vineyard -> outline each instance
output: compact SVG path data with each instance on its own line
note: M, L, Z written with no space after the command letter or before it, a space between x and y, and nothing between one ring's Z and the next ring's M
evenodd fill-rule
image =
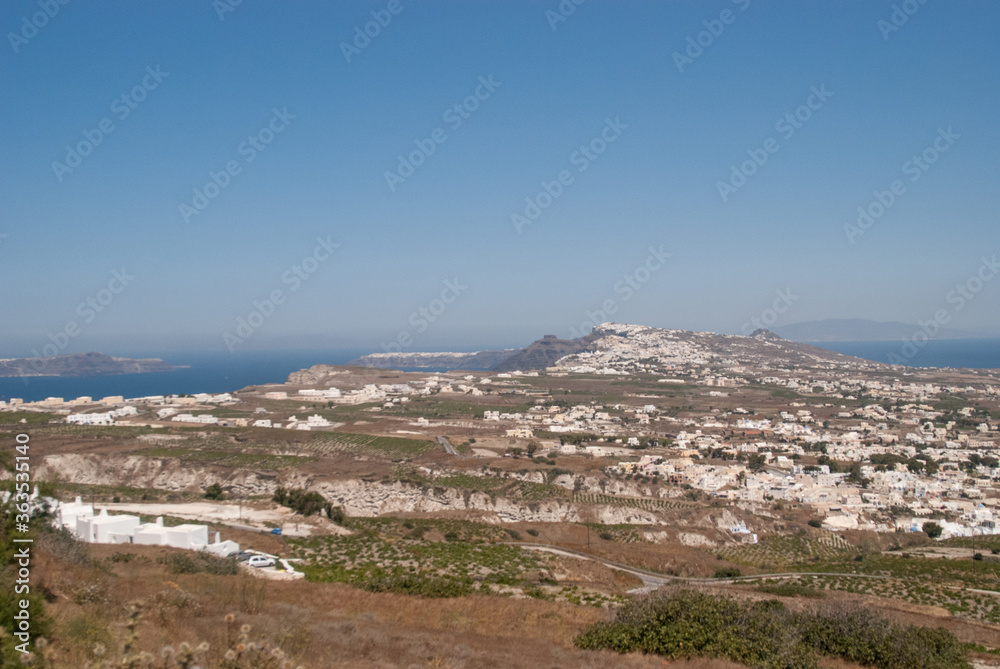
M454 474L437 477L427 477L412 471L398 473L399 480L430 488L437 487L484 493L493 498L501 498L524 502L538 502L565 498L569 492L558 486L502 477L484 476L476 476L468 474Z
M316 458L292 455L279 455L267 453L250 453L234 450L216 451L197 449L175 448L146 449L140 453L146 457L169 457L179 459L183 461L242 468L250 468L267 471L273 471L310 462Z
M946 608L954 616L996 624L1000 623L1000 596L974 592L932 581L901 578L827 575L822 576L804 575L799 577L763 580L763 584L783 584L796 583L811 592L838 591L909 602L914 604Z
M409 459L440 448L436 443L431 441L396 437L388 437L336 432L329 432L316 435L308 441L299 445L303 449L323 455L344 452L378 458L397 459Z
M349 536L320 536L291 540L290 546L308 580L316 582L341 582L374 592L388 591L430 597L453 597L473 594L511 596L525 596L552 601L563 601L581 605L604 606L621 598L586 590L577 585L562 585L556 582L548 564L557 560L556 556L546 556L511 545L490 542L497 540L509 540L512 535L498 527L458 520L381 518L377 519L350 519L350 525L357 532ZM430 538L432 532L445 540Z
M816 537L800 536L784 536L768 537L755 544L743 544L725 547L715 552L718 557L737 564L743 564L765 569L798 564L806 564L823 561L844 559L847 555L856 553L857 549L840 536L832 533L824 533Z
M622 506L640 509L652 512L666 510L672 510L694 508L695 504L673 500L624 497L598 493L574 493L572 498L574 503Z

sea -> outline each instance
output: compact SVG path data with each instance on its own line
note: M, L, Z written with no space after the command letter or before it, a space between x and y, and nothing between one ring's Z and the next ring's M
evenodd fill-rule
M132 358L157 357L172 365L185 367L174 371L134 374L81 377L24 377L0 378L0 399L20 398L26 401L36 401L50 397L74 398L82 396L90 396L96 399L111 395L134 397L158 395L230 392L251 385L286 382L290 373L319 364L342 364L373 351L367 349L329 349L323 350L229 351L166 353L148 352L126 356Z
M990 338L981 339L931 340L917 344L901 341L809 342L814 345L844 354L884 363L898 362L897 357L903 359L907 365L918 367L1000 369L1000 339ZM890 354L894 355L890 361Z
M319 364L342 364L368 353L370 349L326 349L322 350L229 351L189 352L168 354L152 352L131 355L127 357L158 357L171 364L186 367L169 372L87 377L28 377L0 378L0 399L20 398L26 401L36 401L51 397L71 399L81 396L99 398L111 395L130 397L160 395L229 392L253 385L285 382L290 373ZM818 342L814 345L845 354L888 364L890 352L905 359L909 365L921 367L958 367L1000 369L1000 339L966 339L962 340L932 340L917 348L904 349L904 341ZM439 372L448 370L435 368L419 370L426 372Z

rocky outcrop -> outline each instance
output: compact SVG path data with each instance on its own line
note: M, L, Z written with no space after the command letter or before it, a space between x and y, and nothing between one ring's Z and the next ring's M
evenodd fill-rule
M36 470L37 480L56 479L69 482L92 485L125 486L136 488L149 488L168 491L201 491L213 483L218 483L240 495L258 495L271 494L279 483L276 475L241 469L234 470L221 468L217 471L210 467L192 467L175 459L138 456L122 456L113 458L74 454L46 455Z
M266 474L247 470L190 466L175 459L124 455L111 461L104 457L74 454L46 455L35 472L39 480L58 478L63 481L93 485L124 486L172 491L201 491L215 482L239 495L271 495L279 485L288 488L308 488L318 491L334 504L342 506L348 515L368 517L396 513L433 513L453 511L475 512L488 522L594 522L608 524L659 524L662 520L651 511L623 506L577 504L564 500L525 503L490 496L483 493L400 482L377 482L352 479L315 483L306 475L299 473Z
M288 379L288 384L296 386L313 386L324 385L325 382L338 375L346 373L343 369L327 364L318 364L305 369L290 373Z
M592 333L583 337L571 340L560 339L553 335L547 335L529 345L529 346L504 360L493 367L494 371L502 372L522 370L541 370L553 365L558 360L568 355L587 350L590 345L600 337L596 334Z

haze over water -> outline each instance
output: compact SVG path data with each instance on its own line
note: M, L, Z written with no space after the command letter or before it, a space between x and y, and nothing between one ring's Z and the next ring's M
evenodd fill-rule
M34 402L49 397L75 398L81 396L102 397L112 395L131 397L174 394L215 393L234 391L249 385L285 382L290 373L318 364L342 364L373 351L368 349L327 349L317 350L223 352L218 351L165 354L149 353L134 357L160 357L170 364L189 366L172 372L90 377L56 377L0 378L0 399L15 397ZM941 367L1000 368L1000 339L971 339L967 340L937 340L928 342L908 363L917 367ZM865 342L822 342L823 348L845 354L885 363L890 352L899 354L902 344L896 341L869 341ZM424 370L429 373L445 370L435 368Z

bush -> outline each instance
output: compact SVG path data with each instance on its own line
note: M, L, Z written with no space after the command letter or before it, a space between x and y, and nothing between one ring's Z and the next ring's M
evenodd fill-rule
M623 653L639 651L671 658L697 656L724 658L757 669L815 668L819 655L825 655L881 669L969 669L962 646L953 634L945 630L898 625L867 609L847 606L827 606L817 612L791 613L778 601L752 602L682 590L677 590L631 601L621 607L610 622L596 623L573 640L578 647L586 649L608 649Z
M209 553L189 551L175 553L173 552L162 555L157 559L158 563L164 565L174 574L185 574L206 573L218 575L232 575L238 573L237 561L233 557L227 558L219 558Z
M741 576L741 572L740 569L733 567L723 568L717 569L712 578L718 578L722 579L727 578L732 578Z
M810 669L816 666L815 658L790 634L789 613L777 602L762 602L750 605L725 597L719 597L683 590L658 596L631 601L623 606L612 623L599 623L587 629L575 639L576 646L586 649L610 649L622 653L640 651L672 658L695 656L719 657L763 669L783 669L788 666Z
M342 506L333 506L327 503L326 510L329 519L339 525L344 525L346 518L346 514Z
M932 522L928 522L923 525L923 530L929 538L934 539L938 538L942 535L943 529L939 524Z
M287 490L282 487L278 487L271 499L276 503L289 508L305 516L309 516L319 512L329 507L329 505L325 498L319 493L314 491L308 492L303 489L297 489Z
M808 521L808 525L815 528L821 528L822 526L822 521L815 519L813 519Z
M224 491L219 483L213 483L206 488L204 495L205 498L211 500L218 500L222 499L224 495Z
M797 583L787 582L782 583L761 585L756 588L758 591L778 596L791 597L822 598L826 596L824 593L818 590Z
M536 529L532 528L526 530L526 532L530 535L534 537L538 537L540 532Z

